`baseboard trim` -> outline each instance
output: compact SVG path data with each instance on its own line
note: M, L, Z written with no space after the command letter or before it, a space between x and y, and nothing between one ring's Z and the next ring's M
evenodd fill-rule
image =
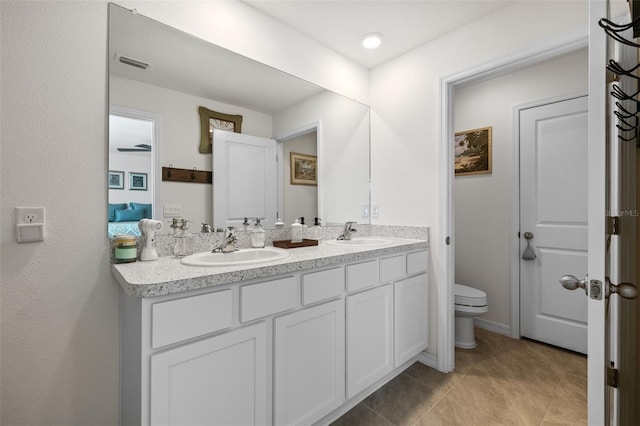
M474 324L475 326L483 329L510 337L512 337L511 332L511 327L505 324L498 323L496 322L481 318L474 318Z
M436 355L423 351L417 355L417 361L427 366L437 370L437 363L438 359Z

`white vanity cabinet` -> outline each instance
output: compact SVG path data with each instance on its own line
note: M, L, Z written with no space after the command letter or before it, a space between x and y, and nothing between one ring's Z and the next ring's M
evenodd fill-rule
M328 422L371 393L406 368L427 345L428 309L427 251L414 249L375 256L354 256L341 263L332 262L317 268L295 268L263 278L231 279L225 284L153 297L133 297L122 294L121 341L121 425L308 425Z
M266 327L264 323L254 325L188 344L163 352L151 356L150 425L268 425L267 412L267 372Z
M345 321L344 298L305 309L275 319L274 330L274 425L309 425L320 419L341 405L345 397Z
M393 283L394 285L394 351L395 357L394 366L399 367L428 346L428 281L426 273Z
M393 314L394 310L393 301L393 285L388 284L383 286L352 295L347 297L347 397L351 398L377 381L393 370Z

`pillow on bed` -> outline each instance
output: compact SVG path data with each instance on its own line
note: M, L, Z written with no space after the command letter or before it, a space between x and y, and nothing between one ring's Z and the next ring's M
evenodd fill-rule
M131 209L138 210L143 210L144 218L152 219L152 204L145 204L130 202Z
M144 215L144 211L140 209L129 209L125 210L115 210L115 222L138 221L142 219Z
M108 206L108 221L111 222L115 221L115 212L118 210L124 210L128 207L126 203L117 204L113 204L109 203Z

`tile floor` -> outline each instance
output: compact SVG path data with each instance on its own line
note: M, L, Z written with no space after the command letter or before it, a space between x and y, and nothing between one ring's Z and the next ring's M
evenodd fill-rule
M448 374L441 373L420 363L416 363L366 399L332 424L332 426L453 425L587 425L587 368L586 357L527 340L518 340L476 328L477 347L472 350L457 349L455 355L455 372Z

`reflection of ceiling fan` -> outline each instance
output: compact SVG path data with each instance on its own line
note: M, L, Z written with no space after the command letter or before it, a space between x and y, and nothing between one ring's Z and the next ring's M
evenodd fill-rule
M150 152L151 150L151 145L145 144L136 144L138 145L134 145L134 147L130 148L117 148L118 151L123 152Z

